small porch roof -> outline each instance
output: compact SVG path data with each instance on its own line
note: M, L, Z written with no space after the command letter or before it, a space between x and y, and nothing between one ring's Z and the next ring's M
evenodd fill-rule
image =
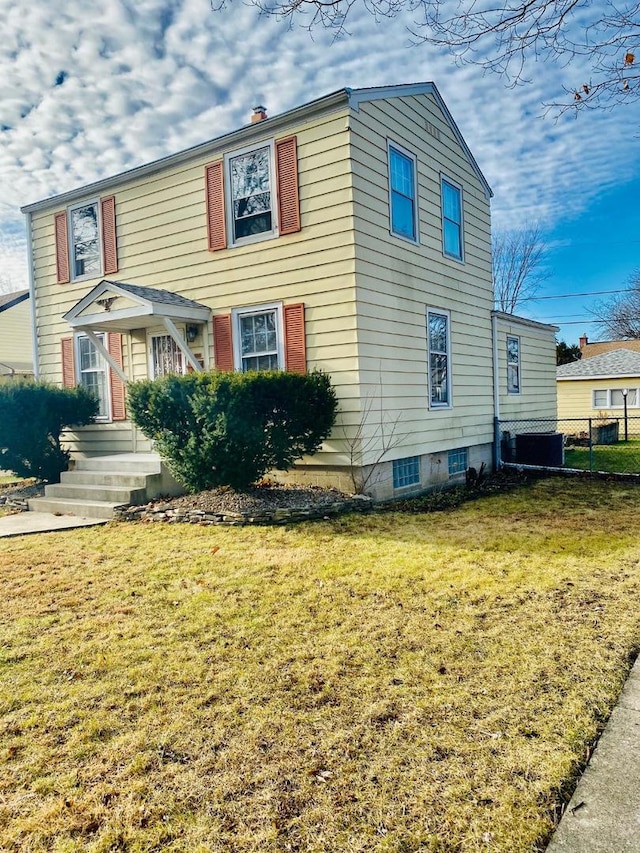
M72 328L78 330L89 329L93 331L126 331L164 324L165 319L192 324L206 323L211 315L211 309L201 303L188 299L170 291L118 282L104 279L89 292L63 316Z

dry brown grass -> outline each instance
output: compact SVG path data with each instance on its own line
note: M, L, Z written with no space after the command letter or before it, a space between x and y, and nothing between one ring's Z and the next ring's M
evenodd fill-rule
M544 843L572 776L616 699L640 639L640 490L621 484L548 481L444 514L355 517L291 528L233 529L123 524L0 542L0 848L9 851L194 851L297 851L403 853L411 851L534 851Z

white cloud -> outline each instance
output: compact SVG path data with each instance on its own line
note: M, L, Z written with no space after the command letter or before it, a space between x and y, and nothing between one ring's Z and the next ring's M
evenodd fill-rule
M578 117L542 118L542 102L561 94L563 79L568 86L587 71L576 64L563 71L544 62L534 66L535 84L508 90L500 79L471 66L457 67L449 56L425 45L410 47L409 16L376 23L363 8L356 9L349 25L351 35L334 41L331 33L287 26L271 18L259 17L255 9L240 3L221 13L212 12L207 0L104 0L99 6L86 0L67 0L61 12L58 4L17 4L12 0L0 0L4 36L0 48L0 196L5 204L0 209L0 240L21 232L19 206L123 170L214 137L247 122L253 105L263 101L272 115L336 89L423 80L435 81L495 192L494 219L498 227L538 218L551 226L563 217L577 216L603 188L627 180L636 170L636 140L627 128L639 111L628 108L624 122L618 113L596 112ZM25 261L16 264L15 247L3 251L10 254L14 286L26 286Z

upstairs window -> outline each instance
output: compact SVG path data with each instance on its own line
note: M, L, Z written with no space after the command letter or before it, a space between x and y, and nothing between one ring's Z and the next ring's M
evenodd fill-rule
M442 203L443 250L445 255L459 260L463 260L462 198L462 189L445 179L441 179Z
M520 394L520 338L513 336L507 336L507 389L509 394Z
M118 272L118 262L115 207L115 197L111 196L97 200L80 203L54 214L54 222L56 257L56 275L58 283L62 284L72 281L80 281Z
M450 353L449 330L449 313L427 310L427 317L428 357L429 361L428 369L429 385L430 408L450 408L451 402Z
M98 202L80 205L69 209L72 274L73 279L77 279L100 276L101 272L99 228L98 217Z
M276 219L273 203L272 181L273 167L273 150L271 144L263 147L231 156L228 160L230 201L229 205L230 223L230 231L233 243L267 235L275 233Z
M418 238L417 217L417 207L416 160L415 156L393 144L389 143L388 152L391 234L416 242Z

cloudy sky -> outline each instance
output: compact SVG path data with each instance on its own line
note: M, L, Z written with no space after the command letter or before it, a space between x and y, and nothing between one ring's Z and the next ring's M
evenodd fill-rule
M209 0L59 0L40 4L0 0L2 36L0 43L0 291L27 287L23 222L20 206L191 146L247 123L253 105L264 102L271 116L339 88L434 80L494 191L493 222L497 230L539 220L549 245L549 276L541 296L588 294L620 288L640 262L640 160L639 156L640 104L570 116L545 115L543 104L561 96L563 86L579 85L589 74L577 64L564 68L541 62L528 68L531 84L515 88L473 66L457 67L448 54L426 45L412 45L410 16L376 22L365 10L355 9L344 38L260 17L254 8L240 2L221 12L213 12ZM562 324L562 336L571 343L586 330L594 339L595 331L588 322L588 306L601 296L581 295L562 299L542 299L522 307L521 314Z

